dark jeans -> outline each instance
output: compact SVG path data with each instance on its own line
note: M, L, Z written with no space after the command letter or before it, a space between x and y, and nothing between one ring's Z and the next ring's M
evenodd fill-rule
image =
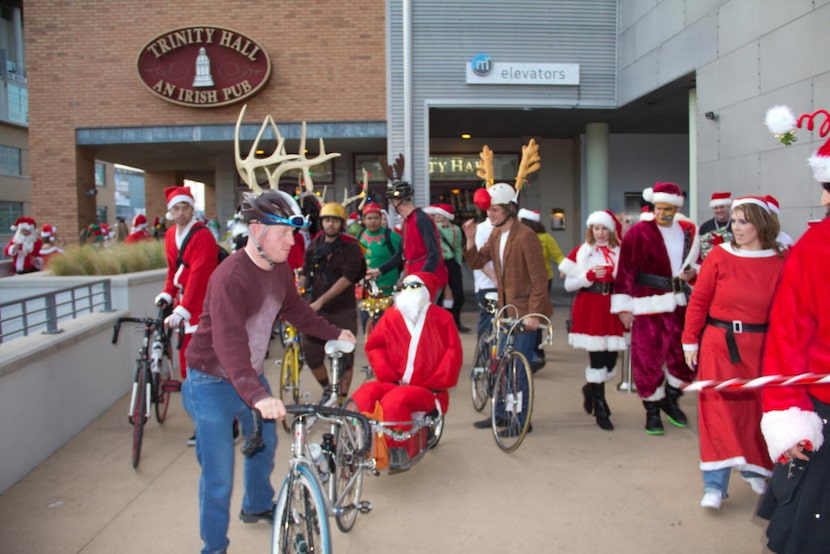
M479 313L477 325L477 337L480 338L485 333L489 332L492 324L493 315L482 309L481 306L485 304L485 295L490 292L497 292L497 289L493 288L489 288L487 289L481 289L475 293L475 298L479 308Z

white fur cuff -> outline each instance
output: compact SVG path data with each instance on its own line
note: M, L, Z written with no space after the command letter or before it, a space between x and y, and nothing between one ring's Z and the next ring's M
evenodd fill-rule
M816 412L810 411L803 411L798 408L794 407L786 410L769 411L763 414L761 422L761 429L767 444L770 457L774 462L785 452L803 440L810 440L814 450L818 450L823 444L823 422Z

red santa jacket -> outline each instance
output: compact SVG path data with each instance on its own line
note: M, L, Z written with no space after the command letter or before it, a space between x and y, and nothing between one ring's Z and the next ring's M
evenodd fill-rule
M152 235L150 233L147 229L139 229L131 232L126 238L124 242L128 244L141 242L141 241L153 239Z
M42 259L40 255L40 251L42 247L42 243L41 239L36 239L32 251L22 256L20 252L14 252L15 241L13 237L4 249L5 255L11 257L13 261L11 269L11 273L24 273L38 271L42 268Z
M830 256L830 219L826 219L805 233L792 249L785 265L783 275L773 302L766 340L763 375L798 375L806 373L830 373L830 274L827 270L827 261ZM781 454L803 440L810 440L816 450L823 443L823 423L814 410L811 397L830 405L830 385L785 387L763 387L763 414L761 427L772 460L777 460Z
M380 319L367 339L365 347L366 355L378 381L400 383L425 387L439 393L438 398L445 412L448 405L448 389L456 386L463 360L463 352L460 340L451 312L430 303L427 307L426 315L415 326L411 334L401 313L394 307L389 308Z
M630 312L636 315L662 313L671 313L679 306L685 306L687 302L685 294L655 288L637 283L637 278L640 273L655 275L668 278L677 277L672 271L671 263L662 234L656 221L652 219L636 223L626 234L621 245L619 263L611 303L611 313ZM681 270L687 266L697 267L697 262L699 255L699 238L695 224L688 220L676 218L675 222L679 225L684 235L683 260L680 266Z
M168 271L163 293L170 296L177 306L181 306L189 312L190 318L185 326L185 332L193 332L201 314L209 278L218 265L218 246L212 233L200 230L194 233L185 247L181 266L177 267L176 262L180 245L190 227L177 240L177 227L173 226L165 233L165 248ZM204 225L196 221L192 227Z

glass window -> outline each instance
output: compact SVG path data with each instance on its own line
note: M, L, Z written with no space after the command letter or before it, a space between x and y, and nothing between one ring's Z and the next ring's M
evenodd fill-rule
M8 112L10 121L23 124L28 125L28 93L27 88L10 82L8 84Z
M106 183L105 176L105 169L106 167L104 163L95 162L95 185L99 187L104 187Z
M0 201L0 232L6 233L10 233L9 229L19 217L23 216L23 202L14 202Z
M96 211L97 223L101 224L103 223L107 223L107 215L108 213L107 206L97 206Z
M21 150L18 148L0 145L0 174L15 176L19 176L22 174L21 161Z

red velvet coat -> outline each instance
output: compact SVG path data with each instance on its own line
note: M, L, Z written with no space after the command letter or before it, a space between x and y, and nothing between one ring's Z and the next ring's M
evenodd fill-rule
M182 234L181 240L177 241L177 226L173 225L165 234L165 249L167 261L167 276L163 292L173 298L176 306L180 305L188 311L191 317L185 326L186 332L193 332L201 314L207 289L207 284L210 276L216 268L218 263L218 246L211 232L200 230L194 233L185 247L182 266L176 267L179 245L186 233ZM202 225L200 222L193 225Z

